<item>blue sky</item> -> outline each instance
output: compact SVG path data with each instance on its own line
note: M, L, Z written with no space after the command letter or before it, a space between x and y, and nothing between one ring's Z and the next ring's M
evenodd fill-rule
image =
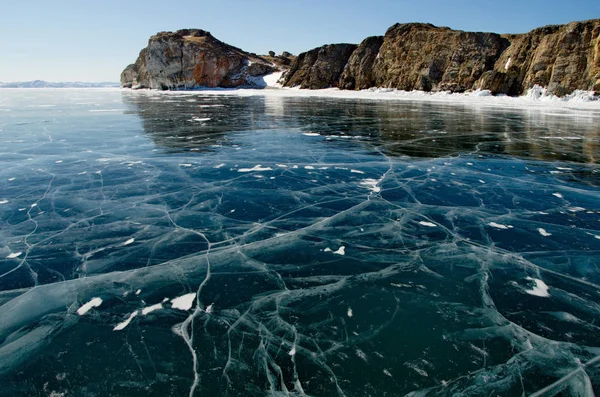
M279 52L286 50L296 54L323 44L341 42L358 43L367 36L384 34L387 28L397 22L427 22L456 29L508 33L521 33L543 25L565 23L576 20L600 18L600 1L596 0L372 0L228 0L161 1L149 0L0 0L0 82L40 79L51 81L118 81L121 70L128 64L133 62L152 34L161 31L195 27L207 30L221 40L251 52L262 53L272 50Z

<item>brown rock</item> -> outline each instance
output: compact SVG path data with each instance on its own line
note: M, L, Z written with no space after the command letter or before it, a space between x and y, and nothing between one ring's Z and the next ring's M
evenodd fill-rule
M509 44L507 40L495 33L475 33L452 30L445 27L438 27L428 24L410 23L412 24L397 24L388 29L373 65L372 80L375 86L407 90L446 91L461 92L472 88L474 83L487 71L491 70L501 53Z
M249 86L253 85L253 77L271 73L277 69L275 65L265 59L222 42L214 37L208 32L197 29L186 29L175 32L162 32L150 38L147 48L143 50L134 65L129 65L123 72L121 76L121 85L127 87L133 87L159 89L192 88L196 86L213 87L226 87Z
M493 71L482 78L477 88L489 89L495 93L505 93L511 95L517 95L522 94L535 85L539 85L548 89L548 91L558 96L563 96L577 90L600 90L600 19L581 22L575 22L564 25L546 26L521 35L510 35L504 36L512 43L501 55L495 63Z
M289 87L300 86L300 88L318 89L338 86L340 76L350 56L357 46L353 44L332 44L319 47L299 55L293 64L290 71L286 73L284 80L284 86Z
M383 36L373 36L364 40L351 55L340 79L339 87L345 89L366 89L375 86L375 80L373 72L373 66L382 44L383 44Z

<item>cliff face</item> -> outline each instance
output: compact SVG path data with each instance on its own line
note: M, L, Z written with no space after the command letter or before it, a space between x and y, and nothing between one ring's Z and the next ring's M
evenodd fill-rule
M284 86L314 89L337 87L344 89L362 89L378 87L412 90L461 92L468 90L485 89L497 94L520 95L536 84L546 88L552 93L561 97L578 89L600 91L600 19L593 20L539 28L525 34L501 35L493 33L465 32L421 23L397 24L388 29L385 36L369 37L360 44L335 44L319 47L294 57L288 53L277 56L272 52L267 56L258 56L221 42L204 30L182 30L175 32L163 32L151 37L147 47L141 51L135 64L129 65L120 76L123 87L166 89L172 88L253 86L256 77L278 70L289 69L284 78Z
M337 82L330 70L337 68L345 57L319 58L320 62L312 61L325 46L300 54L292 69L302 72L288 75L283 85L311 88L339 87L343 89L364 89L372 87L383 87L407 90L442 91L460 92L477 89L489 89L495 94L521 95L536 84L547 88L549 92L562 97L577 89L600 91L600 19L540 28L526 34L514 35L501 35L493 33L465 32L421 23L397 24L391 27L383 37L371 37L364 40L350 55ZM326 74L328 79L317 78L318 84L314 83L315 77Z
M340 79L339 87L345 89L367 89L376 85L373 70L373 66L384 40L383 36L373 36L364 40L351 55Z
M559 96L563 96L577 90L592 90L600 92L600 19L581 22L575 22L564 25L543 27L522 35L506 35L505 37L511 44L501 55L496 62L492 71L483 76L478 88L490 89L493 93L504 93L512 95L519 95L536 84L547 88L551 92Z
M250 86L254 84L253 77L264 75L276 71L279 67L263 58L224 43L215 38L208 32L201 30L192 30L187 29L174 32L162 32L151 37L146 48L141 51L135 64L130 65L121 73L121 86L126 87L161 89L184 88L191 88L195 86L216 87L227 87Z
M301 88L318 89L338 86L340 76L350 56L358 46L352 44L332 44L319 47L299 55L293 64L290 71L287 72L284 81L284 85L289 87L298 86Z

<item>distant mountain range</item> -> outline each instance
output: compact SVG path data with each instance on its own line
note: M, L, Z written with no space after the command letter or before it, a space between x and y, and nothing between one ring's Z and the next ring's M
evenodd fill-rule
M34 81L0 83L0 88L117 88L121 85L117 82L49 82L41 80L32 80Z

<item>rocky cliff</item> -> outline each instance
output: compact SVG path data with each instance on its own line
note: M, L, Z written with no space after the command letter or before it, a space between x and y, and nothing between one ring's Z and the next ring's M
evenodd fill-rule
M196 86L221 87L253 86L256 82L256 77L279 70L288 70L284 76L284 86L314 89L333 87L355 90L377 87L407 90L442 91L460 92L478 89L489 90L496 94L520 95L536 85L547 88L550 93L563 96L577 90L600 90L600 19L539 28L524 34L499 35L495 33L467 32L420 23L397 24L389 28L384 36L369 37L357 46L353 44L335 44L322 46L301 54L297 58L288 53L277 56L271 51L268 56L258 56L221 42L204 30L182 30L175 32L163 32L151 37L147 47L141 51L136 62L125 69L121 76L121 86L156 89L189 88Z
M293 64L290 71L286 73L284 81L284 86L300 86L300 88L319 89L338 86L340 76L346 65L351 54L356 50L357 46L353 44L332 44L319 47L299 55Z
M290 57L283 56L275 57L271 60L249 53L218 40L208 32L196 29L186 29L173 32L160 32L149 39L148 46L141 51L135 63L127 66L121 75L121 85L125 87L158 89L191 88L196 86L213 87L227 87L250 86L256 85L256 77L268 74L286 68L285 64L291 62Z
M520 95L537 84L560 97L576 90L591 90L600 91L600 19L562 25L542 27L526 34L502 35L493 33L465 32L421 23L397 24L391 27L383 37L368 37L350 54L344 53L330 59L321 56L320 62L306 62L327 45L299 55L284 83L287 87L298 86L305 88L322 88L330 86L346 89L363 89L373 87L380 87L410 90L463 92L467 90L486 89L496 94ZM338 79L330 70L338 68L347 54L346 63ZM317 79L320 84L314 84L315 76L322 76ZM291 73L298 69L303 73Z

